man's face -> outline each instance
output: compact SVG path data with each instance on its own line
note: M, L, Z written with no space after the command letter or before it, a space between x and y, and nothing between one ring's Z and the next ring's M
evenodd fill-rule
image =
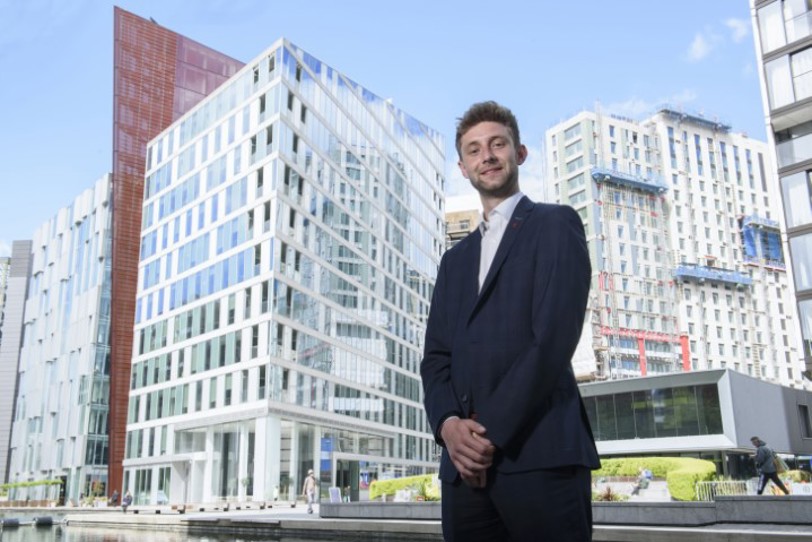
M758 441L753 439L751 439L751 442L754 447L758 447Z
M527 150L523 144L516 148L508 127L496 122L486 121L475 125L463 134L460 143L461 157L458 163L463 175L481 195L502 198L507 197L518 191L518 166L526 160Z

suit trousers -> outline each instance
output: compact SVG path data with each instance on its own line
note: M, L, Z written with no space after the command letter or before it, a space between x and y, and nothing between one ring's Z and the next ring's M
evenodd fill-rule
M589 468L569 466L510 474L500 473L493 469L488 470L486 487L481 489L470 488L458 477L454 483L442 482L442 528L445 542L588 542L592 540L591 474Z
M784 494L789 494L789 490L785 486L780 478L777 473L774 472L770 473L762 473L759 475L757 493L758 495L762 495L768 481L772 481Z

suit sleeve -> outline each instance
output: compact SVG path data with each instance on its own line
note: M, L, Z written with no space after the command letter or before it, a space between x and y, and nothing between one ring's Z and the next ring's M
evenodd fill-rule
M462 410L457 401L451 381L451 344L453 340L453 330L449 325L445 303L445 294L447 259L447 253L442 259L431 302L425 340L424 356L420 368L424 392L424 402L428 420L438 444L443 444L439 431L443 421L451 416L461 416Z
M580 217L571 207L561 206L555 208L543 223L536 246L537 262L533 279L532 322L532 341L522 352L504 375L485 404L478 406L478 421L487 428L487 438L507 454L520 442L519 438L528 428L535 426L546 403L550 402L565 373L571 371L570 364L583 328L591 276L591 268L584 230Z

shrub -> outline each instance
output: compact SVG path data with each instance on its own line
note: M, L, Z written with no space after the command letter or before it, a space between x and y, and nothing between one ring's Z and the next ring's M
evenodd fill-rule
M666 479L669 492L674 500L687 501L696 500L695 486L698 481L712 480L716 473L715 465L710 461L692 458L672 457L636 457L638 458L602 459L602 468L593 472L593 476L637 476L640 467L650 469L654 477Z
M614 491L611 486L606 486L601 492L592 492L592 500L602 502L615 502L628 500L630 496Z
M423 496L424 500L439 500L440 496L438 487L435 483L436 475L432 474L421 475L383 480L376 480L371 483L369 487L369 499L373 500L380 496L393 495L399 490L408 489L414 490L416 494Z
M789 478L792 482L799 483L807 483L812 481L812 475L809 471L801 470L791 470L784 473L780 476L783 478Z

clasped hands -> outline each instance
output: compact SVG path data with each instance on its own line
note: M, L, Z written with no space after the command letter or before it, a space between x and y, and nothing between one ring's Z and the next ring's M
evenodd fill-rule
M495 450L495 446L485 437L486 431L485 427L471 419L464 419L454 417L446 419L441 428L441 435L453 463L465 483L474 488L484 488L486 484L486 471L492 464Z

